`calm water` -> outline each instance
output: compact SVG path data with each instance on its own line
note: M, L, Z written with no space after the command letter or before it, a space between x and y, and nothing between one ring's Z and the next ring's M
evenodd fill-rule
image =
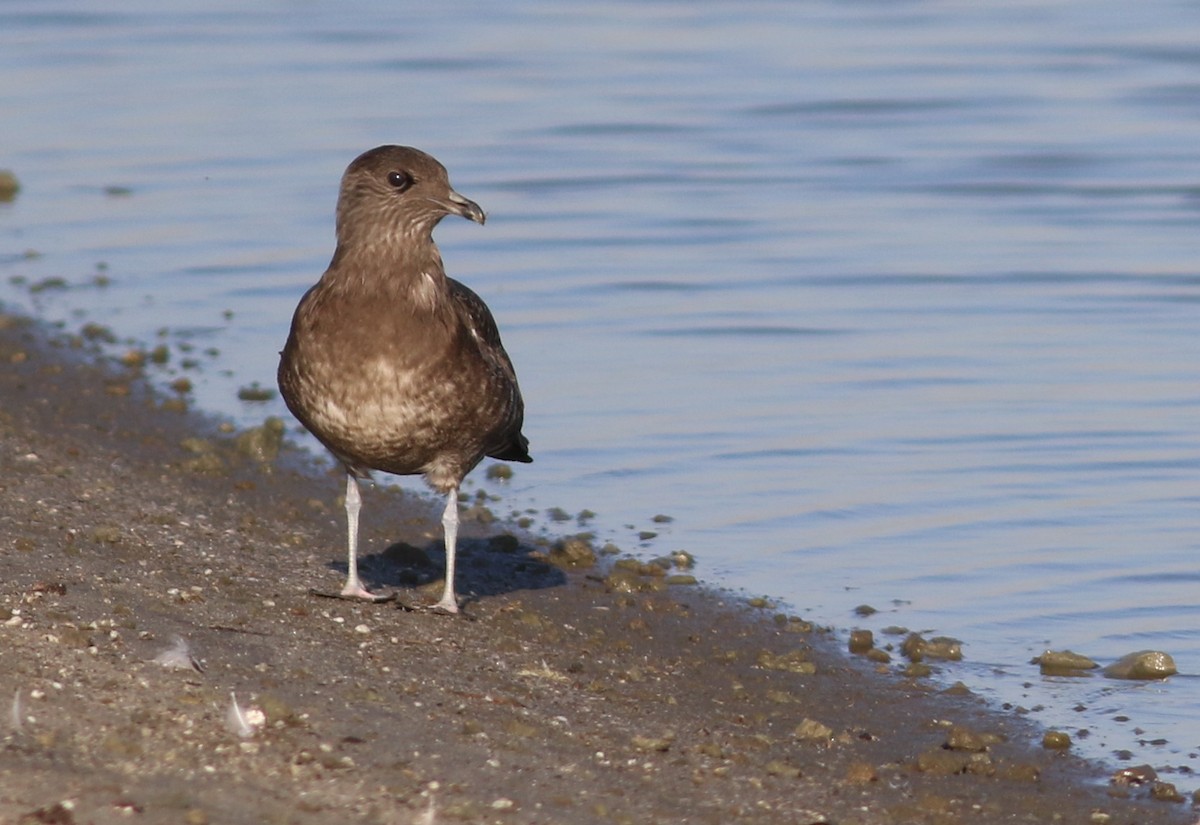
M0 159L25 185L15 203L0 207L0 301L53 319L106 324L128 341L172 347L168 378L191 376L198 405L251 425L283 405L239 403L236 389L272 380L293 305L329 261L337 178L357 152L386 141L419 145L444 161L457 188L490 211L487 227L448 221L437 232L448 268L489 300L521 375L537 464L519 468L502 507L596 511L598 535L643 554L689 549L706 580L765 595L837 627L902 625L963 638L967 661L946 671L992 698L1034 708L1045 724L1091 730L1084 752L1200 771L1200 96L1200 5L1180 2L667 2L443 4L375 2L173 3L0 2ZM1105 661L1144 647L1170 651L1184 675L1148 686L1103 680L1043 681L1027 660L1046 647L1074 649ZM29 289L49 278L65 278L70 289ZM870 620L853 617L860 602L882 609ZM1172 778L1186 791L1200 783L1184 773Z

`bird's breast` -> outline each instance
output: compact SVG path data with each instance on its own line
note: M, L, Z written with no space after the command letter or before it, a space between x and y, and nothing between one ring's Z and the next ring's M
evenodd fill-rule
M401 474L422 473L447 465L467 471L483 456L489 438L508 414L511 395L498 385L496 370L481 353L474 335L437 316L400 310L382 314L372 307L373 322L365 323L344 308L337 312L337 324L324 323L329 306L315 319L297 314L280 369L280 383L286 402L300 421L347 464Z

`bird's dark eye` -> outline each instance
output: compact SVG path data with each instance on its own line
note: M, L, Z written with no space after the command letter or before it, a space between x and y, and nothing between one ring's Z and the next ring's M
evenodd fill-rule
M403 192L410 188L413 183L412 177L405 172L399 171L392 171L387 175L388 183L398 191Z

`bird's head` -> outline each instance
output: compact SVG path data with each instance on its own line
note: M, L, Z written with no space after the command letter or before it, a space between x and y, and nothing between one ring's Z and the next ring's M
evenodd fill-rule
M458 215L480 224L485 223L486 215L478 204L458 194L450 185L446 169L430 155L411 147L387 145L367 151L354 160L343 175L337 209L337 232L339 244L359 242L375 244L382 242L427 239L438 222L448 214Z

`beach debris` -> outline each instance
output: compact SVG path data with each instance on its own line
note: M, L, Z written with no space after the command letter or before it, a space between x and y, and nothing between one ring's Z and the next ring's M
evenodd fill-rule
M204 669L200 662L192 655L189 644L182 636L173 635L171 646L154 657L153 661L164 668L192 670L203 674Z
M11 727L15 730L20 730L23 726L25 719L24 702L21 690L19 688L14 695L11 707L10 716Z
M258 729L265 724L266 718L262 710L255 707L249 707L244 710L239 706L235 694L231 692L231 704L225 719L227 728L241 738L248 738L254 736Z
M1173 658L1165 652L1150 650L1144 650L1128 654L1103 669L1103 674L1109 678L1135 680L1151 680L1164 679L1177 673L1177 669Z

